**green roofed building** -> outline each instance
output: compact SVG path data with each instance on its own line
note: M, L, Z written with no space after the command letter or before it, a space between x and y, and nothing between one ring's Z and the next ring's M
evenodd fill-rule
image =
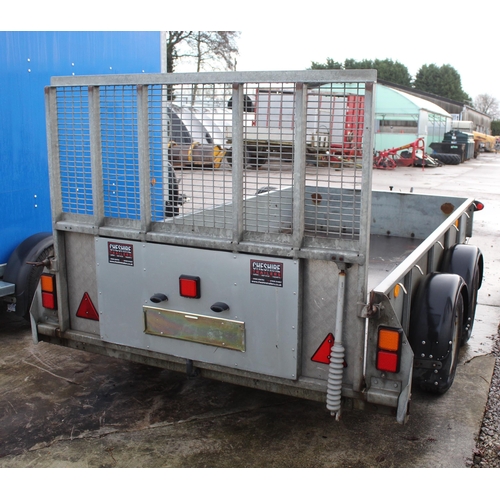
M422 98L379 84L376 91L375 114L375 150L380 151L391 148L399 147L413 142L420 138L424 139L427 153L431 153L430 143L442 141L445 133L452 129L452 115L436 104Z

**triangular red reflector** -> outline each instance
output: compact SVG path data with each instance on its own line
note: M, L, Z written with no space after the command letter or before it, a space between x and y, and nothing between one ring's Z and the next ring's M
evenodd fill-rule
M326 364L330 364L330 359L331 349L334 344L334 337L332 333L329 333L310 360L317 362Z
M85 292L82 299L76 314L77 317L94 320L99 321L99 317L98 313L91 300L89 294Z

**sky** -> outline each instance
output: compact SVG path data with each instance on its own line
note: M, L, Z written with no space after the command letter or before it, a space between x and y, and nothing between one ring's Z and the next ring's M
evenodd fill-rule
M390 59L405 64L413 78L423 64L450 65L461 75L462 89L473 98L486 92L500 100L500 67L495 63L499 36L484 25L483 29L474 22L469 34L464 34L466 21L464 9L460 8L460 17L455 13L452 17L442 6L433 7L433 19L438 19L440 11L447 22L440 22L418 16L390 15L374 23L370 15L382 17L379 9L372 8L361 18L353 9L351 22L344 16L326 16L321 22L312 15L308 15L309 20L303 28L288 29L284 23L277 24L276 28L265 30L250 28L242 30L239 45L238 70L278 70L305 69L310 67L312 61L323 63L329 58L341 63L349 57L356 60L371 59ZM500 26L500 15L494 22L496 32ZM419 1L417 9L422 10L427 2ZM436 0L436 4L450 5L452 3ZM498 3L495 10L500 14Z
M167 30L187 23L189 28L229 29L241 31L237 69L241 71L276 70L301 70L310 67L312 61L326 62L327 57L342 63L345 59L391 59L405 65L413 77L423 64L450 65L460 73L463 90L473 98L480 94L489 94L500 100L500 86L497 75L500 71L496 63L500 9L498 3L492 0L484 0L477 9L473 3L436 0L420 0L414 3L390 0L351 2L332 0L325 2L288 2L272 0L238 3L233 0L182 3L166 0L162 2L146 0L130 3L105 0L88 0L82 4L70 4L65 0L36 1L28 0L17 6L10 6L0 21L0 30L26 29L31 30ZM191 70L180 66L178 70Z

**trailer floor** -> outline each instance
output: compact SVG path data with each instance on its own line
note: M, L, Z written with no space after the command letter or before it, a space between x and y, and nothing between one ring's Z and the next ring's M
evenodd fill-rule
M423 240L414 238L395 237L382 235L371 235L370 240L370 248L368 280L368 290L372 290L387 277L387 275L401 263Z

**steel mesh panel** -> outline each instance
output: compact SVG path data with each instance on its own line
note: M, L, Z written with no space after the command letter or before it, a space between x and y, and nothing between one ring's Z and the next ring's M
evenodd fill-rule
M248 96L253 105L248 108L245 116L243 138L244 142L243 161L245 169L244 184L244 196L245 200L243 212L244 230L265 233L290 233L292 229L292 214L293 198L292 193L293 179L292 170L294 158L294 137L293 137L295 106L294 85L289 83L274 84L268 83L246 84L243 95Z
M356 84L337 84L331 83L309 90L307 98L307 164L305 209L305 228L306 234L317 236L342 238L346 237L355 238L359 236L361 201L363 123L364 119L364 86Z
M85 87L57 88L57 112L58 134L62 211L66 213L92 215L93 211L92 181L91 172L88 102L88 93Z
M174 169L179 186L179 200L172 191L164 194L165 201L177 203L176 210L181 216L168 221L175 225L230 228L232 224L232 185L231 160L226 148L227 140L225 129L231 122L232 112L229 105L232 93L232 86L220 84L183 84L181 85L159 86L155 91L161 98L155 99L153 107L150 111L162 123L164 144L154 144L155 151L162 149L163 155Z
M139 181L137 121L137 100L135 86L103 86L100 90L102 158L102 174L104 205L104 216L109 217L135 219L140 218L140 204Z
M161 86L149 86L148 93L148 126L149 148L148 155L149 159L151 192L151 217L153 221L162 221L167 215L172 216L177 203L178 192L173 184L173 174L168 168L168 153L167 146L168 136L167 123L162 113L162 105L164 98L164 92Z

